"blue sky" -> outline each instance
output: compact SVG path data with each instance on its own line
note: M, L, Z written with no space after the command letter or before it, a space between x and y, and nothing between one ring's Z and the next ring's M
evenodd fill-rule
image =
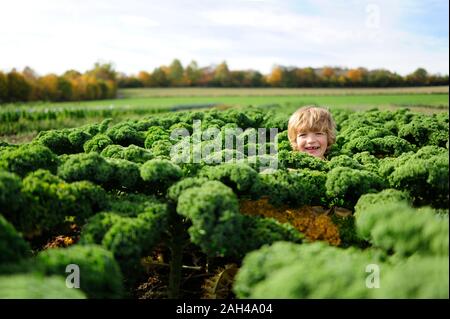
M275 64L304 67L309 66L316 67L327 66L385 68L404 75L422 66L432 73L449 74L449 25L448 0L282 0L168 0L164 1L112 0L107 1L65 0L0 0L0 69L7 71L14 67L21 69L28 65L41 74L53 72L59 74L69 69L75 69L82 72L92 67L96 61L113 62L116 70L130 74L143 70L151 71L157 66L169 64L175 58L179 58L184 65L195 59L201 67L226 61L231 69L255 69L267 74Z

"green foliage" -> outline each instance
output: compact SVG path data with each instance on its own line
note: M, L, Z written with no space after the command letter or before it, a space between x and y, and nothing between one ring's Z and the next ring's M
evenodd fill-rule
M29 235L46 231L56 231L58 226L62 225L67 217L73 216L77 222L82 222L91 215L105 206L106 198L104 191L99 187L88 182L83 182L67 183L45 170L37 170L23 179L20 195L9 199L4 207L13 207L9 203L17 200L21 204L18 208L4 211L4 216L19 230Z
M8 92L8 100L11 102L28 101L31 90L31 86L22 74L17 72L13 69L12 71L7 74Z
M353 155L353 159L357 161L359 163L364 166L364 169L368 170L375 173L378 173L379 167L379 159L372 155L368 152L362 152Z
M292 147L290 142L288 138L288 132L287 130L277 134L278 151L292 151Z
M390 187L402 190L408 191L413 199L414 206L425 205L430 204L438 208L443 208L448 206L449 198L448 169L449 165L448 150L433 146L425 146L416 153L411 152L403 154L397 158L383 160L380 164L379 170L381 175L385 177L389 183Z
M410 122L400 127L398 134L399 137L403 138L411 143L416 145L420 147L428 145L432 145L441 147L445 147L445 144L448 140L449 128L448 123L446 124L438 120L436 116L429 116L416 114ZM448 119L448 113L447 116Z
M49 249L39 253L36 258L37 266L40 272L46 275L58 275L67 276L66 267L69 265L75 265L79 267L80 283L80 289L90 298L121 298L123 295L122 275L120 269L111 253L101 247L94 245L81 246L77 245L67 248Z
M389 203L393 203L403 201L411 205L411 199L408 193L404 191L400 191L395 189L385 189L378 193L366 194L361 196L355 206L355 217L357 217L361 214L368 208L373 205L378 205L382 206Z
M134 124L127 122L121 122L107 129L105 133L113 142L114 144L118 144L123 146L127 146L133 144L139 146L144 146L144 139L143 132L141 132L136 129Z
M311 298L316 299L359 298L448 298L448 258L416 256L411 258L398 260L392 259L386 259L384 255L374 250L368 250L362 251L351 248L345 249L332 247L320 242L299 245L285 242L279 242L250 253L244 258L243 263L236 276L233 289L238 298L277 298L298 299ZM376 289L367 289L366 284L372 269L367 266L377 267L381 273L380 286Z
M304 237L301 233L297 231L294 227L287 223L281 223L274 219L255 216L250 216L244 215L243 218L242 235L243 239L242 255L248 252L258 249L264 245L269 245L278 241L286 241L298 243L301 243Z
M49 148L53 152L58 155L65 154L72 154L82 152L84 147L84 144L87 143L100 131L102 124L89 124L78 128L57 130L41 131L33 141L33 143L43 145ZM92 142L88 144L93 147Z
M263 245L272 243L279 240L290 240L296 242L301 242L303 236L291 226L282 224L272 219L240 215L237 198L230 188L217 181L204 182L201 186L194 186L183 191L178 199L177 212L191 221L192 225L188 230L192 242L200 246L203 252L210 256L222 256L241 257L251 250L257 249Z
M415 147L406 140L399 137L393 136L385 136L387 137L373 139L372 142L374 146L374 154L378 156L398 156L403 153L415 150Z
M248 165L233 163L227 163L215 166L206 166L200 171L199 176L208 178L210 180L217 180L232 188L235 193L239 195L242 194L257 194L260 192L259 188L261 187L258 173Z
M110 228L122 218L119 213L109 212L101 212L91 217L83 227L80 239L79 244L83 245L92 244L101 244L103 239L103 238Z
M279 205L286 204L290 206L315 205L327 205L327 199L325 185L327 178L326 172L313 171L305 169L304 170L288 171L278 170L272 173L263 174L259 175L262 181L261 195L268 195L271 203L275 205Z
M73 148L73 153L78 153L84 151L83 147L85 143L93 137L91 133L81 128L80 129L76 129L71 131L68 135L67 137Z
M35 271L51 275L61 273L60 266L74 256L75 263L82 265L82 289L84 268L93 269L85 294L91 298L123 297L122 282L131 290L146 276L141 258L152 255L156 246L171 249L171 285L177 282L173 275L186 259L186 248L195 245L209 257L223 257L238 261L247 254L236 279L235 292L240 298L445 298L448 293L448 219L448 115L418 115L408 110L356 112L333 110L338 130L337 140L327 155L328 162L305 153L292 151L287 133L287 120L297 105L269 106L198 112L173 112L119 123L108 129L108 121L72 129L42 132L31 144L18 146L0 142L0 204L1 208L0 225L0 273L10 275ZM269 218L241 215L238 200L268 196L270 203L294 208L302 205L332 207L331 220L339 229L341 248L303 242L303 235L290 225ZM30 250L17 231L30 240L45 240L48 236L61 235L70 222L82 227L79 243L69 249L49 250L38 255L39 262L27 256ZM248 156L224 142L225 131L238 128L245 130L236 137L244 140L244 152L268 150L278 147L279 153ZM382 289L368 289L363 285L367 277L366 266L375 263L382 268ZM278 127L281 132L275 145L267 136L262 144L256 144L257 127ZM170 133L177 128L186 129L191 135L171 140ZM179 145L187 146L187 159L170 153ZM18 121L21 117L9 111L8 115L0 114L1 120ZM339 206L355 210L355 215L342 216ZM215 131L215 139L202 141L201 134ZM124 275L111 275L116 261ZM92 252L92 245L103 246L102 254ZM409 207L410 202L417 206L430 205L439 209ZM191 123L202 119L201 130ZM92 84L88 89L90 95L97 94ZM56 115L50 113L41 119L50 119ZM196 155L206 155L200 158L200 163L195 163ZM115 281L106 282L112 276Z
M442 299L448 299L449 295L449 261L448 256L440 256L424 258L420 256L414 256L403 261L394 267L383 276L382 283L378 289L373 289L373 298L396 299L427 299L431 298Z
M267 154L263 155L249 156L243 159L235 161L237 162L235 163L240 163L245 164L249 166L255 170L261 172L268 170L274 169L278 168L279 162L278 156L276 155L270 155Z
M202 158L202 162L207 165L216 165L227 162L236 162L240 160L245 159L245 154L237 150L225 149L222 150L217 152L213 152L208 155L204 158ZM202 147L204 146L203 144Z
M371 154L375 153L374 152L374 146L372 141L373 140L366 136L362 136L351 140L343 146L342 150L348 154L352 154L362 152L368 152Z
M149 160L153 159L153 155L151 151L135 145L130 145L127 147L123 147L119 145L108 145L101 153L102 156L112 158L122 159L137 163L144 163Z
M21 193L22 182L20 178L16 174L0 170L0 206L2 212L13 212L17 211L21 207L23 203L23 199Z
M159 241L163 233L167 227L167 215L165 210L161 212L143 212L134 218L128 217L124 217L114 220L114 222L104 235L100 244L113 253L114 257L119 264L126 278L127 283L133 283L143 271L140 261L141 258L150 254L153 248Z
M303 169L305 168L313 170L322 171L327 171L327 163L320 159L304 152L292 151L282 151L284 150L278 152L278 157L279 163L282 168L286 168Z
M341 244L338 246L344 248L351 247L364 247L366 244L357 234L355 222L355 215L345 216L340 216L337 214L332 214L331 217L332 222L338 227L339 233L339 237L341 240Z
M139 190L142 185L143 181L140 175L140 171L139 166L135 163L127 160L121 159L112 158L107 160L112 169L112 173L108 181L108 187L116 189L122 189L126 191Z
M170 136L168 131L159 126L153 126L148 129L146 133L145 143L145 148L150 149L151 149L154 143L158 141L164 140L165 141L170 141Z
M391 132L387 129L383 127L378 126L377 124L371 123L370 124L366 122L366 125L358 128L355 124L359 121L350 122L349 120L348 125L342 132L341 135L344 136L347 141L350 141L354 139L362 137L366 137L370 139L381 138L391 135Z
M8 98L8 87L7 78L4 73L0 71L0 103L4 103L7 102Z
M31 274L20 274L4 276L0 276L0 298L9 299L85 299L86 297L84 293L78 289L68 289L66 285L64 272L61 276L44 276L41 274L29 273Z
M368 136L366 135L349 140L343 147L343 151L352 154L363 152L368 152L373 155L377 157L394 156L398 156L403 153L415 150L415 146L406 140L402 138L392 135L380 137L372 138L369 133Z
M114 257L119 264L124 275L127 286L132 286L142 273L144 269L140 266L140 258L147 256L158 242L168 226L168 211L166 205L156 201L150 197L141 195L128 195L117 198L111 203L110 212L103 212L91 217L83 228L81 233L80 244L84 245L95 244L101 245L113 253Z
M167 204L159 200L155 197L149 195L139 194L132 194L123 192L118 195L110 197L109 203L108 210L119 214L123 216L136 217L140 214L144 212L149 212L158 213L158 214L162 212L166 213L167 208Z
M153 192L157 193L161 192L165 192L170 186L182 178L183 174L181 168L168 160L162 159L154 159L144 163L140 169L140 173L142 178L149 189Z
M0 214L0 264L5 263L13 263L18 261L30 255L31 249L28 243L17 232L13 226Z
M247 254L243 261L242 265L235 278L233 289L238 298L348 298L363 297L368 290L365 286L360 284L365 282L366 273L363 266L360 272L354 272L364 259L359 256L353 249L345 250L330 247L321 242L300 245L286 242L277 242L270 246L265 246L258 250ZM288 279L285 274L277 275L282 271L289 271L292 277ZM356 279L360 280L358 289ZM261 286L265 287L265 293ZM275 275L278 279L274 280Z
M337 167L328 172L326 183L326 194L331 198L332 202L338 205L349 209L353 208L360 196L367 193L376 192L384 188L385 182L377 175L371 172L358 170L345 167Z
M200 187L205 183L209 181L207 178L187 177L189 178L185 178L178 182L173 185L168 189L167 196L171 201L177 202L179 197L182 193L184 191L189 188L194 187Z
M73 153L72 145L68 137L68 130L50 130L46 131L40 131L38 135L34 140L34 142L40 144L49 148L53 152L58 155L65 154L69 154Z
M56 155L50 151L50 149L41 145L24 144L17 148L4 151L0 155L0 169L2 168L19 175L23 177L28 173L40 169L46 169L52 172L56 172L58 163L58 159Z
M113 143L112 141L107 135L103 134L98 134L84 143L83 148L86 153L93 152L100 152Z
M106 184L110 179L113 173L112 166L102 157L98 153L92 152L87 154L82 153L69 156L58 168L58 175L66 181L76 181L87 180L100 185Z
M239 248L243 244L241 240L240 231L242 228L242 218L237 214L238 210L238 202L236 197L232 190L216 180L204 183L201 187L192 187L182 192L178 199L177 212L181 215L187 217L192 221L192 225L188 230L192 242L198 245L207 255L238 255Z
M409 206L406 202L389 202L384 205L377 203L366 207L363 211L359 212L356 222L358 232L362 238L368 240L374 245L383 249L388 252L392 251L402 256L408 256L417 253L425 255L448 255L449 243L449 229L448 216L444 217L439 217L430 209L424 209L417 211Z
M359 170L363 170L364 166L359 163L358 162L358 161L346 155L340 155L332 158L327 164L329 170L332 170L333 168L340 167L346 167Z
M155 158L158 157L162 159L168 159L173 145L170 141L164 140L159 140L152 144L151 150L150 149Z

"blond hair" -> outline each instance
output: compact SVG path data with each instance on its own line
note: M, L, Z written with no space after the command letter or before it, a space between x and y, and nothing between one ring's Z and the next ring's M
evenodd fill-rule
M328 140L327 153L336 140L336 125L329 110L323 108L312 106L306 106L299 109L291 115L288 124L288 137L293 149L297 151L297 137L300 132L306 132L310 131L317 132L323 132L327 134L327 142Z

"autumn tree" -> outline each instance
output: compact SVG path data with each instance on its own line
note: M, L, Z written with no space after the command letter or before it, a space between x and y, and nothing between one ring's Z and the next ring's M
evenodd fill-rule
M143 87L150 87L154 86L152 75L148 72L144 71L140 71L138 74L137 78L141 83Z
M366 85L367 81L368 73L366 69L362 68L357 68L359 69L351 69L347 71L346 76L348 80L348 82L351 86L355 86L357 87Z
M201 86L213 86L213 81L215 70L212 66L208 66L200 69L200 77L198 80L198 85Z
M44 100L53 101L57 101L60 99L61 95L59 89L59 82L58 77L54 74L49 74L42 77L38 80L38 84L40 89L40 95L41 93L40 99Z
M282 81L283 73L283 69L280 67L282 66L274 66L271 71L271 72L267 77L267 82L270 86L275 87L279 87Z
M337 78L335 70L331 67L324 67L321 72L321 81L324 86L332 86L337 82Z

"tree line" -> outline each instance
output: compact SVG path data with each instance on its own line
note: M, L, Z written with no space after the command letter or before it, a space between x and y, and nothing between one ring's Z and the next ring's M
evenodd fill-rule
M122 73L118 75L118 86L124 88L155 87L284 87L288 88L305 87L390 87L413 86L424 86L449 85L448 75L430 74L422 67L407 75L403 76L385 69L369 70L361 67L354 69L327 66L320 68L304 67L306 68L279 66L274 66L269 74L265 75L258 71L252 70L230 70L225 61L215 66L199 67L196 61L192 61L184 68L179 60L175 58L169 66L162 66L155 68L153 72L141 71L136 75L127 75Z
M40 77L31 67L25 67L22 73L14 69L7 73L0 72L0 103L28 102L29 101L52 101L56 102L65 101L72 101L91 100L115 98L117 94L117 73L110 63L104 64L96 63L93 68L87 71L83 74L75 70L68 70L63 75L49 74Z
M129 75L115 71L111 63L96 63L92 69L82 73L74 70L70 70L61 75L51 74L40 76L33 70L27 66L21 73L14 69L7 73L0 72L0 103L36 101L73 101L116 98L118 88L185 87L234 87L253 88L274 87L288 88L311 87L328 87L332 88L347 87L396 87L449 85L449 75L431 74L423 68L419 68L409 74L403 76L385 69L378 69L370 70L362 67L353 69L327 66L321 68L274 66L268 75L255 70L230 70L225 60L217 65L201 67L194 60L184 67L178 59L174 59L170 65L157 67L152 71L141 71L136 75Z

